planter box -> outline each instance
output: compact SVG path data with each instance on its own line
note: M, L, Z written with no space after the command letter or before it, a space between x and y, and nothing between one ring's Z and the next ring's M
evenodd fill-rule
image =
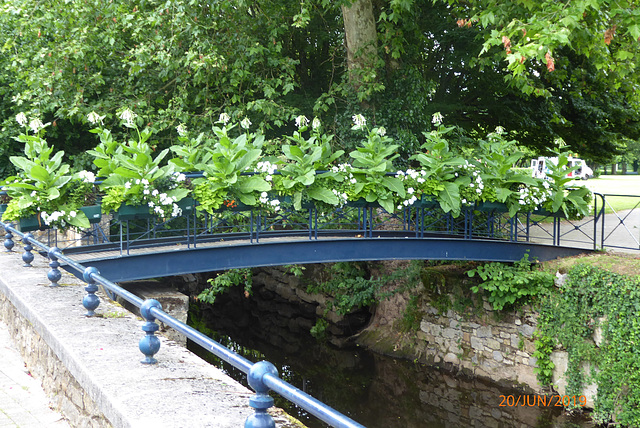
M81 207L80 210L86 215L89 220L90 223L93 224L99 223L101 220L101 206L99 205L93 205L91 206Z
M18 224L20 232L26 232L38 230L45 230L50 228L41 220L40 215L33 215L26 218L20 219Z
M187 197L177 202L177 204L181 209L184 215L186 213L191 213L195 210L196 204L196 203L195 199L188 197Z
M426 208L430 209L439 208L440 206L439 202L435 196L425 195L421 195L421 196L420 200L416 201L412 206L418 208Z
M114 220L119 221L126 221L138 219L147 219L152 218L155 216L149 212L149 206L130 206L122 205L114 214Z
M474 208L479 211L486 212L494 213L496 212L505 213L509 212L509 208L505 203L497 202L479 202Z
M367 202L366 199L362 198L356 201L348 201L346 205L349 206L363 208L380 208L380 204L376 201L377 202Z
M532 215L544 216L547 217L566 218L566 217L563 211L552 212L542 208L538 208L531 212Z

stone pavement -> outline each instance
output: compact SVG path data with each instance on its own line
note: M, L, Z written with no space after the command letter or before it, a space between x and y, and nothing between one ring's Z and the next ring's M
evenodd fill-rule
M14 345L6 324L0 321L0 427L41 428L45 427L60 428L68 428L69 424L60 413L53 411L50 407L50 401L44 392L41 383L31 376L25 365L24 360Z

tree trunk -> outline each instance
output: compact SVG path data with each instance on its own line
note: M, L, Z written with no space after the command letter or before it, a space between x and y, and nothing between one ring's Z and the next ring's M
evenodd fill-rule
M617 163L616 165L615 163L611 165L611 175L616 175L617 171Z
M350 82L358 89L363 84L363 74L375 68L377 60L377 39L376 24L373 12L372 0L356 0L348 7L342 6L343 17L345 32L345 42L347 54L347 62Z

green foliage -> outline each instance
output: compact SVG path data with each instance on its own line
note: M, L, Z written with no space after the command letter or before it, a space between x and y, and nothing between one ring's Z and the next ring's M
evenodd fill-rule
M4 180L3 185L10 200L3 216L4 221L14 221L36 214L44 224L64 228L71 226L79 228L86 228L90 226L89 221L85 214L78 209L84 205L86 195L82 195L78 192L94 193L92 183L82 184L82 180L71 174L69 165L62 161L64 152L59 151L53 154L54 148L49 146L43 137L45 125L37 120L32 120L32 128L36 135L22 134L16 139L24 144L24 156L12 156L10 159L18 171L18 175L10 177ZM69 192L75 188L74 192L69 199Z
M252 282L253 278L251 268L244 268L242 269L233 269L219 274L214 278L208 280L210 287L202 291L197 297L198 300L209 304L214 304L217 296L224 293L231 287L242 285L247 296L252 293Z
M310 138L306 139L301 134L307 130L307 118L300 115L296 120L299 124L299 131L295 131L293 136L286 136L293 144L282 144L282 151L287 161L279 170L281 176L275 178L274 183L279 193L292 195L294 209L301 209L302 201L306 199L335 206L339 204L338 197L329 189L337 187L331 183L342 179L335 174L326 172L317 176L317 171L327 171L333 162L343 155L344 150L333 151L330 143L333 137L320 133L320 123L318 119L314 119Z
M553 284L553 275L541 270L529 261L527 253L523 258L512 265L494 262L479 266L467 273L469 277L479 276L483 282L471 288L474 293L483 292L496 311L528 303L536 297L546 292Z
M327 281L309 285L307 291L310 293L325 293L331 295L333 299L328 306L329 309L333 309L338 313L342 315L348 314L355 309L368 306L376 302L378 291L384 283L379 279L370 279L365 263L356 263L340 262L331 265L330 270L331 278Z
M578 264L569 271L567 280L558 292L549 294L541 303L537 330L536 353L541 381L550 382L549 371L552 367L549 357L554 348L561 347L568 352L569 358L567 395L581 395L584 384L595 381L598 388L595 404L594 419L598 424L613 421L622 426L640 426L640 362L637 357L640 350L640 323L637 316L640 306L639 278L622 276L585 264ZM599 346L594 343L594 335L598 329L603 339ZM590 363L592 370L586 373L581 366L585 363Z
M418 331L420 327L420 323L422 319L422 314L419 309L418 302L419 301L417 296L411 296L401 319L400 320L400 329L405 332L414 331L412 332Z
M364 129L367 133L367 138L361 142L360 146L348 154L354 159L351 171L356 180L355 185L349 189L348 195L354 200L362 199L369 203L377 203L388 212L393 212L399 200L396 198L404 198L406 194L404 186L399 178L387 175L387 173L395 171L392 161L399 156L397 152L398 145L389 143L393 140L386 136L386 130L382 128L374 128L369 131L363 117L356 115L354 119L354 130Z
M551 194L549 198L542 206L552 212L562 212L569 218L581 218L589 213L592 197L591 192L585 187L572 188L567 184L574 179L566 175L579 167L567 168L568 160L568 154L564 153L558 155L557 162L548 162L549 171L547 175L551 180L549 181Z
M99 169L99 174L106 174L100 186L105 193L102 203L102 213L117 211L122 205L137 206L148 206L150 212L162 218L174 217L180 214L180 209L176 203L186 197L191 191L184 186L185 177L175 173L175 164L163 162L170 151L166 148L155 155L155 147L148 142L153 134L152 129L146 128L140 131L135 121L137 115L126 109L119 114L124 126L133 130L136 138L130 138L124 143L119 143L111 138L111 133L100 126L94 130L100 137L101 142L96 149L88 152L94 157L94 162Z
M209 147L203 147L207 154L204 158L206 162L196 165L196 169L202 170L205 178L194 180L195 189L194 194L200 203L199 209L210 213L219 208L227 200L236 200L247 205L256 205L258 201L255 195L264 192L271 190L271 184L259 175L249 175L245 173L254 171L257 166L257 162L261 155L264 138L262 134L243 133L232 139L228 134L236 125L225 125L221 128L217 127L213 128L217 141Z

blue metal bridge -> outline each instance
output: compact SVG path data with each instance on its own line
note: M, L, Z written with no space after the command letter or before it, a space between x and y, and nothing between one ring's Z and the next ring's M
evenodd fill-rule
M61 247L54 233L52 244L62 248L65 255L80 263L96 267L105 277L117 282L237 268L346 261L383 260L466 260L511 262L519 260L527 253L533 258L542 261L584 253L590 249L559 245L559 238L553 238L554 245L542 244L531 239L532 228L545 223L552 236L555 231L553 216L548 223L531 221L531 215L510 218L496 208L466 209L458 219L433 207L408 208L392 215L373 207L346 206L323 214L313 206L301 211L266 212L255 210L225 210L204 216L192 210L184 216L167 221L130 217L121 218L102 227L96 224L90 232L76 241L84 245Z

